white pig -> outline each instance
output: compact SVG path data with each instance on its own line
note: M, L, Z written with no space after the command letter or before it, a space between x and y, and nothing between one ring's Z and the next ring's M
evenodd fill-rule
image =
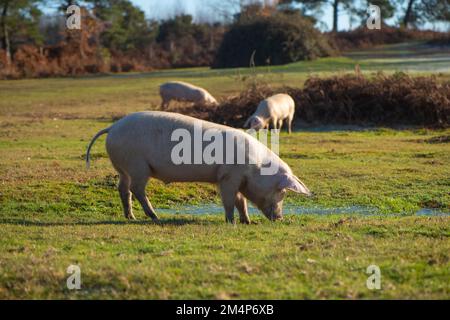
M160 95L162 100L161 109L166 111L171 101L173 100L178 101L182 101L191 102L202 105L208 105L217 106L218 104L217 100L206 90L202 88L185 82L178 81L174 81L165 83L160 86Z
M281 129L284 121L286 120L288 127L288 132L291 133L292 126L295 110L295 102L288 94L277 94L260 102L255 113L251 116L249 118L244 125L244 127L249 127L256 130L267 128L271 125L275 129Z
M156 221L157 216L145 193L145 188L150 177L158 179L166 183L175 182L205 182L218 184L225 211L226 222L234 223L234 206L239 210L240 222L249 224L246 198L256 205L269 220L282 219L282 202L287 190L309 195L310 191L292 172L289 166L274 153L252 136L240 130L179 114L159 111L150 111L130 114L95 135L88 147L86 157L87 167L89 167L89 156L91 148L98 137L107 133L106 148L112 164L119 174L120 179L118 187L126 218L133 219L131 200L131 192L142 206L147 216ZM201 137L205 137L207 132L214 132L221 137L229 135L241 141L238 146L261 151L263 155L260 159L252 158L254 162L235 162L239 151L231 153L225 143L223 144L224 160L230 152L231 162L194 164L185 163L175 164L173 160L173 151L179 140L173 138L174 130L180 129L192 136L196 135L201 127ZM269 162L279 167L273 175L262 174L261 168ZM207 138L202 138L202 149L205 144ZM247 160L254 155L245 154Z

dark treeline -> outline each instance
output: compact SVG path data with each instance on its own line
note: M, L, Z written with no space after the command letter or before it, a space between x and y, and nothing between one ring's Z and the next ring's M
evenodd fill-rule
M361 18L361 24L366 13L352 5L354 1L336 0L333 7L336 14L332 32L323 34L313 26L318 22L312 13L330 2L314 0L267 2L249 1L246 5L242 5L231 21L219 23L194 22L191 15L179 15L163 21L152 21L147 19L143 11L127 0L88 0L82 1L60 0L0 0L0 78L60 76L93 73L139 71L176 67L211 66L226 67L285 63L335 54L341 49L348 49L354 46L369 46L375 44L396 42L418 38L435 38L437 33L414 31L423 19L449 21L444 10L440 10L439 17L433 8L445 8L446 0L375 0L370 2L380 5L390 17L394 12L394 3L403 3L405 12L397 24L404 27L371 32L362 28L349 32L337 32L337 20L339 11L346 10ZM81 30L69 30L66 26L66 10L72 3L81 7ZM55 14L45 15L40 8L51 5L58 9ZM227 0L221 3L227 7Z
M11 1L7 0L0 0L0 14L3 12L0 22L0 77L8 78L58 76L91 73L137 71L151 70L158 68L201 66L210 65L226 28L220 24L194 23L191 15L182 15L160 22L147 20L143 11L127 0L94 0L81 2L81 29L69 30L66 26L65 8L76 1L59 1L59 14L46 16L38 9L42 1L30 0Z

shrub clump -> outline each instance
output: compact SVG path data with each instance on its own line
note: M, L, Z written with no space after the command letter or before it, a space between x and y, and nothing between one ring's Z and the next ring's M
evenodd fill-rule
M218 50L213 65L216 68L245 67L252 63L256 65L279 65L293 62L301 60L310 60L320 57L333 55L335 52L329 44L327 39L316 29L310 21L304 18L299 14L290 14L278 13L268 17L260 16L253 19L238 22L231 26L230 30L226 33Z
M443 38L446 34L441 32L426 30L414 30L402 28L396 28L383 25L382 28L382 32L376 29L372 30L362 27L350 31L346 31L335 33L331 32L327 34L330 42L335 47L343 51L357 49L367 49L378 45L399 43L412 41L439 39Z
M371 80L360 75L348 75L323 79L315 78L308 79L303 90L293 89L287 91L297 99L299 108L297 113L299 117L309 122L352 124L397 125L412 125L448 127L450 118L450 83L439 84L435 77L412 77L403 73L397 73L388 77L382 73L378 73Z
M262 86L253 86L236 96L230 97L221 103L219 107L213 108L197 106L180 110L181 112L203 119L241 128L246 120L256 109L259 102L268 96L278 93L288 93L293 97L296 103L296 119L312 124L334 124L379 125L393 126L402 125L414 125L430 127L449 127L450 115L450 83L440 83L433 77L412 77L403 73L399 73L389 76L379 73L369 79L359 74L351 74L326 78L312 77L306 81L303 88L286 87L276 90L266 85Z
M446 47L450 46L450 32L446 32L448 33L444 33L439 36L432 39L427 42L428 44L433 45Z

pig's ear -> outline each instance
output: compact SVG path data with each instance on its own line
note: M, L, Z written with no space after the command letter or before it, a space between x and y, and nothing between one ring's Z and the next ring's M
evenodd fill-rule
M246 128L248 128L252 119L254 118L250 117L249 117L245 123L243 127Z
M309 190L302 181L299 180L296 176L292 175L283 174L279 183L279 189L281 190L285 189L290 190L294 192L309 195L311 195L311 192Z

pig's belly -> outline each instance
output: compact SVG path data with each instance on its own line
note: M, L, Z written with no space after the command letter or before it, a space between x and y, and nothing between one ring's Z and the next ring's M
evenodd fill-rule
M179 165L167 164L164 166L151 166L152 176L153 177L166 183L175 182L202 182L217 183L217 173L218 165L191 165L185 164Z

